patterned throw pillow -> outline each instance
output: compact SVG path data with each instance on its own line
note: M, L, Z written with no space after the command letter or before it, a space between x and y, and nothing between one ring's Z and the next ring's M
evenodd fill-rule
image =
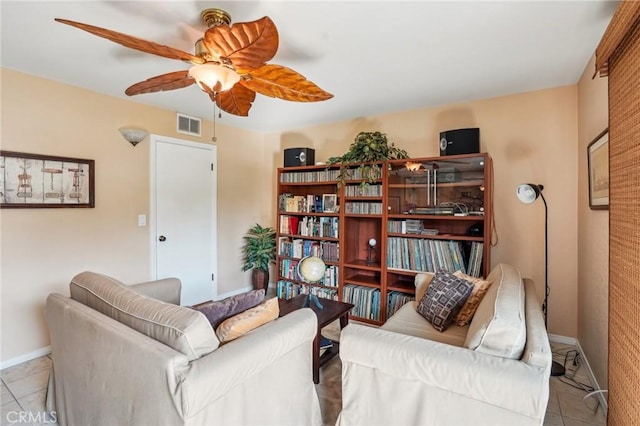
M481 278L469 276L459 271L455 271L452 275L465 280L473 284L473 290L458 314L455 321L457 325L462 326L469 324L475 313L480 302L488 290L492 283L492 281L485 280Z
M279 306L278 299L274 297L260 304L241 313L227 319L220 324L216 330L216 334L221 343L225 343L235 339L279 317Z
M192 306L192 308L201 312L207 317L214 330L226 319L253 307L264 301L265 293L263 288L258 290L254 290L229 297L219 301L211 301L205 302Z
M473 286L470 282L456 277L454 275L443 270L439 270L436 274L429 286L425 294L418 304L417 311L419 313L430 322L435 329L442 332L454 321L458 313L471 293Z

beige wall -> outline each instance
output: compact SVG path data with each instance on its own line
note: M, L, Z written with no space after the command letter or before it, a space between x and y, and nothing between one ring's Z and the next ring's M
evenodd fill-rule
M595 57L592 57L578 84L579 138L579 147L577 155L579 161L578 212L578 308L578 339L600 387L607 389L608 324L608 304L609 214L608 210L593 210L589 208L588 192L587 145L608 126L608 79L598 77L592 79Z
M481 150L490 153L494 161L495 218L499 241L492 251L492 263L505 262L516 265L524 276L533 278L537 284L539 297L542 301L544 282L544 210L541 200L532 205L525 205L516 200L515 191L518 184L528 182L545 184L544 193L549 205L549 282L551 289L549 315L549 333L575 337L577 332L577 207L578 165L577 87L573 85L548 90L432 108L419 109L369 117L297 130L269 137L270 143L277 144L276 152L288 147L307 146L316 148L316 161L324 161L329 157L343 154L358 132L379 130L387 134L390 140L414 157L439 155L438 147L439 131L467 127L481 127ZM278 165L282 166L282 159L277 155Z
M0 209L1 231L1 277L2 362L48 346L48 332L45 325L43 308L47 294L53 291L68 294L68 283L71 277L84 270L98 271L130 283L149 279L149 227L137 227L137 214L149 214L149 138L134 148L122 138L117 128L136 124L152 133L207 143L211 137L211 122L204 123L202 139L175 133L175 113L116 98L2 69L1 82L2 120L0 144L3 150L96 159L96 209ZM218 272L219 294L231 292L250 285L249 274L240 271L240 247L246 228L270 215L259 202L264 196L264 163L262 159L263 135L218 124ZM246 152L258 153L247 161ZM236 164L244 164L247 168L239 169Z
M438 155L438 133L443 130L473 126L481 128L481 149L493 155L495 173L495 218L499 241L492 251L492 263L509 262L536 281L542 299L544 278L544 213L541 201L529 206L518 202L514 188L522 182L544 183L549 207L549 281L551 288L549 332L574 338L577 334L577 244L578 130L577 85L472 102L379 115L293 131L263 135L218 125L218 169L219 293L231 292L249 286L248 274L239 272L241 237L252 223L275 224L275 169L282 166L282 149L303 146L315 147L317 162L345 153L357 132L376 129L386 133L391 141L414 157ZM164 111L5 70L2 74L2 149L97 159L97 207L93 209L2 210L2 361L45 347L49 343L43 317L44 300L49 291L67 292L68 279L81 270L91 269L104 272L131 283L149 278L148 228L136 227L137 213L148 213L148 139L134 149L116 131L122 125L135 124L157 134L182 137L174 132L175 112ZM210 123L205 123L202 142L210 139ZM257 153L247 159L246 152Z

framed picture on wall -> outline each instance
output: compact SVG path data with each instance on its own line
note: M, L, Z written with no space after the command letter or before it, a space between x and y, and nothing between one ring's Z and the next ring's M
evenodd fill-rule
M95 161L91 160L5 151L0 151L0 208L37 208L78 207L91 208L95 207L94 187Z
M588 162L589 202L590 209L608 209L609 205L609 146L608 129L606 129L596 137L588 146Z

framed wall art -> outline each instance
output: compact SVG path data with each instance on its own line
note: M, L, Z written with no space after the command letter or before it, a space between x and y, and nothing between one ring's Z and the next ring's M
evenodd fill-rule
M90 160L5 151L0 151L0 208L43 208L70 207L91 208L95 207L95 197L94 193L95 181L95 160Z
M609 205L609 146L608 129L606 129L596 137L588 146L588 166L589 198L589 205L591 209L608 209Z

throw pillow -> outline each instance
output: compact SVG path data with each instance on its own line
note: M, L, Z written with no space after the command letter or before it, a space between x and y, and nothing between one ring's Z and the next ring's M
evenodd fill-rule
M221 343L225 343L235 339L277 318L279 314L279 308L278 299L274 297L256 306L223 321L216 330L216 334Z
M265 289L259 289L232 296L219 301L211 301L205 302L192 306L192 308L201 312L207 317L214 330L226 319L253 307L264 301L265 293Z
M470 322L474 315L480 302L488 290L493 281L485 280L484 279L467 275L460 271L456 271L452 274L457 277L465 280L473 284L472 292L458 314L455 321L458 326L465 326Z
M442 332L454 321L458 313L471 293L473 286L470 282L459 278L443 270L441 270L436 273L427 290L417 307L417 312L429 321L435 329Z

